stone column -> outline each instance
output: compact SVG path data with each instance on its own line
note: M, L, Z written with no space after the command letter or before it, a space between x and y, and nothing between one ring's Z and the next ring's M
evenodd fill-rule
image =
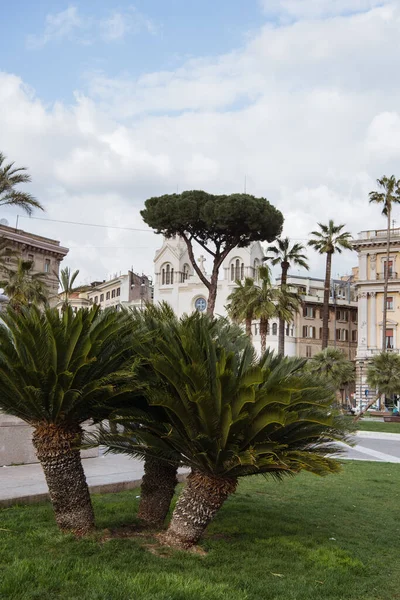
M367 345L370 347L375 348L377 347L377 334L376 311L376 292L370 292L371 304L371 317L370 321L368 325L368 341Z
M367 292L362 292L359 294L358 303L358 346L360 351L366 351L368 343L367 336L368 309L368 305Z
M369 280L376 280L376 254L371 254L370 257L370 271Z
M367 280L367 254L360 251L359 256L359 278L362 282L363 281Z

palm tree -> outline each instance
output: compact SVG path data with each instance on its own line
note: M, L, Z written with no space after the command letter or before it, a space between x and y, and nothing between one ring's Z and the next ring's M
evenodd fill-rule
M343 231L344 225L335 225L333 220L329 220L328 225L318 223L320 230L311 232L313 238L309 240L308 245L312 247L321 254L326 254L326 266L324 292L323 309L322 340L322 349L327 348L328 344L329 331L328 327L329 317L329 305L331 278L332 257L335 252L341 253L343 249L352 249L350 240L351 236L350 232Z
M11 267L4 264L2 268L6 275L5 279L0 281L0 285L10 300L10 306L17 311L21 311L22 307L34 304L38 306L47 306L48 302L48 291L45 282L45 275L42 273L33 273L33 261L18 258L17 263L15 267Z
M382 352L371 359L368 365L367 374L367 380L369 387L377 390L379 396L390 397L394 394L400 394L400 356L389 352ZM365 412L375 401L373 398L363 412ZM383 399L383 404L386 402Z
M290 240L287 236L286 238L278 238L276 241L276 246L269 246L267 249L267 255L266 259L270 261L273 266L281 265L281 286L282 292L287 285L287 277L290 265L303 267L304 269L308 270L309 268L306 255L304 254L305 248L302 244L296 243L291 246L290 244ZM281 315L279 318L279 341L278 352L284 355L284 350L285 338L284 334L285 328L285 321ZM268 253L272 253L272 256L268 256Z
M387 311L387 300L389 273L390 244L391 220L392 209L394 204L400 203L400 180L396 180L395 176L393 175L389 178L384 175L381 179L377 179L377 185L384 191L373 191L369 193L370 203L382 204L382 214L387 217L387 232L386 255L386 262L384 274L384 286L383 309L382 332L382 352L386 352L386 333Z
M266 266L259 267L259 285L255 286L257 293L252 300L251 305L251 309L255 317L259 319L260 323L261 354L265 353L266 349L266 340L268 329L269 320L277 315L278 290L272 284L270 268Z
M246 334L251 340L252 336L252 321L254 317L254 303L257 295L257 291L252 278L245 278L244 284L239 280L235 281L237 286L234 290L228 297L228 301L230 301L226 308L230 317L234 322L239 323L245 322Z
M338 452L332 440L346 440L346 424L332 412L332 394L329 387L320 384L316 378L300 371L305 361L293 358L275 357L267 351L258 361L250 343L240 353L223 346L214 337L208 321L203 315L194 314L177 324L165 324L163 334L153 340L154 353L150 360L151 367L158 376L160 385L147 388L146 396L150 406L163 408L168 418L166 422L144 420L131 439L131 451L149 453L167 462L180 458L180 464L191 468L186 485L178 500L167 533L161 538L166 544L187 548L196 543L224 502L236 489L239 477L262 473L279 478L306 470L321 475L338 471L339 463L328 455Z
M306 367L312 373L325 378L333 387L336 393L345 388L351 382L355 380L355 370L354 363L346 358L345 354L341 350L329 347L318 353L308 360Z
M0 205L13 205L21 208L30 216L35 208L42 210L44 210L43 206L29 193L20 191L15 189L19 184L27 183L31 181L30 175L26 173L27 169L23 167L18 168L14 167L14 163L5 164L6 159L5 155L0 152Z
M76 279L79 274L79 270L75 270L72 274L69 267L66 267L61 270L60 277L57 272L54 272L62 289L63 299L61 310L64 311L69 305L69 298L73 290L73 286Z
M43 312L33 305L30 309L23 307L19 313L11 309L1 316L3 322L0 326L0 409L8 414L18 417L33 427L33 443L45 475L58 526L62 530L82 534L88 532L94 525L93 511L81 461L79 449L82 437L82 423L96 415L102 419L102 411L106 414L107 403L120 402L136 385L131 373L121 370L131 355L131 326L129 317L125 312L107 311L100 313L98 307L73 313L70 307L60 316L56 309L48 309Z

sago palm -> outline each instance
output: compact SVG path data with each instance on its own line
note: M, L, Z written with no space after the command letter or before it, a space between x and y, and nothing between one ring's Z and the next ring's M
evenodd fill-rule
M326 254L326 265L324 289L323 310L322 337L322 350L328 346L329 328L329 304L331 281L332 258L334 253L341 253L343 249L352 249L351 242L351 233L342 230L346 225L335 225L332 219L326 224L318 223L320 230L311 232L312 237L307 244L312 247L320 254Z
M395 176L393 175L389 178L384 175L381 179L377 179L377 183L381 191L372 191L369 195L369 202L382 205L382 214L387 217L387 229L386 252L386 263L384 273L384 286L383 309L382 336L382 352L386 352L386 333L387 311L387 299L388 289L389 271L391 220L393 205L400 203L400 180L396 180Z
M13 162L6 164L6 156L0 152L0 205L12 205L20 208L30 215L32 214L35 208L44 210L42 205L31 194L15 189L18 185L30 182L31 178L25 167L15 167Z
M11 266L3 264L3 273L5 273L5 279L0 281L0 287L3 287L5 293L9 298L10 306L17 311L21 311L22 307L34 304L38 306L46 306L48 302L48 290L45 283L45 275L42 273L33 273L33 261L18 258L16 264Z
M88 532L94 525L93 511L80 457L79 449L82 437L82 423L106 410L107 403L117 402L134 387L134 378L122 369L131 354L131 327L127 314L109 310L101 314L96 306L89 311L81 310L74 314L70 307L60 316L57 310L51 309L41 312L35 306L17 311L10 310L1 317L3 322L0 326L0 410L18 417L33 427L33 443L45 475L58 526L62 529L81 534Z
M286 238L280 238L275 241L276 245L268 247L266 259L274 266L281 265L281 288L282 292L287 286L287 279L289 268L292 266L299 266L307 270L309 269L306 255L304 254L305 248L302 244L298 243L291 245L290 240L287 236ZM284 334L285 330L285 320L281 315L279 318L279 339L278 352L283 355L285 351L285 338Z
M208 322L202 315L194 315L178 324L166 325L162 335L154 340L154 350L149 363L159 379L159 384L148 388L145 394L150 407L162 407L168 418L165 422L138 417L141 425L130 438L130 452L154 456L167 462L180 460L180 464L191 468L186 485L178 500L168 529L163 540L167 544L188 548L197 542L228 496L235 491L239 477L262 473L278 477L295 474L304 469L320 475L336 472L340 464L330 456L339 450L331 441L346 439L346 427L341 419L332 413L332 394L330 388L320 384L319 380L301 372L303 361L275 356L267 351L258 361L249 342L241 352L225 347L214 338Z
M251 340L252 336L252 321L254 317L254 305L257 292L253 278L246 278L244 282L240 281L236 281L236 287L228 297L229 303L226 308L231 319L236 323L245 323L246 334Z

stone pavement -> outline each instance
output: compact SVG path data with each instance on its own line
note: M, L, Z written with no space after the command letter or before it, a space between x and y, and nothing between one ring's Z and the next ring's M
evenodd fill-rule
M109 454L83 460L83 465L91 493L102 493L122 491L140 486L143 469L143 462L123 455L115 455ZM14 504L23 504L39 502L48 498L47 486L40 464L35 464L7 467L0 467L0 506L6 506ZM344 454L339 457L351 460L365 460L383 462L400 463L400 434L368 432L357 432L355 447L350 448L343 444ZM186 470L180 470L180 480L184 478Z

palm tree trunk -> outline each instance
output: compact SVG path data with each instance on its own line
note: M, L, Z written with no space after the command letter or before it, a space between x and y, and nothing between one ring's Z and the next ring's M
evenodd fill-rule
M279 326L278 349L278 353L283 356L285 352L285 321L280 316L279 321ZM286 286L287 282L287 275L289 266L289 262L283 261L281 264L282 271L281 272L281 291Z
M245 323L246 335L250 338L248 339L252 340L252 316L251 314L247 314L245 321Z
M266 341L268 325L268 320L261 316L260 321L260 331L261 351L262 356L266 351Z
M388 217L387 226L387 238L386 261L386 266L384 274L384 288L383 307L382 330L382 352L386 352L386 334L387 312L387 298L388 292L389 270L390 244L390 225L391 211L389 207L387 217Z
M322 350L327 348L328 344L329 330L329 309L330 287L331 273L332 253L328 252L326 258L326 269L324 289L323 313L322 334Z
M144 475L142 479L141 490L141 498L138 513L138 517L146 526L154 528L162 527L169 510L170 505L177 483L177 465L171 465L156 458L152 457L146 457L144 464Z
M78 426L64 428L48 423L39 423L35 428L32 441L44 472L58 527L64 532L72 532L77 535L83 535L91 531L94 527L94 515L89 492L81 460L79 446L82 440L82 429Z
M229 495L235 492L238 480L208 475L194 470L188 476L186 485L178 500L168 529L161 539L166 545L188 549L197 543L200 539L208 525L215 516Z

